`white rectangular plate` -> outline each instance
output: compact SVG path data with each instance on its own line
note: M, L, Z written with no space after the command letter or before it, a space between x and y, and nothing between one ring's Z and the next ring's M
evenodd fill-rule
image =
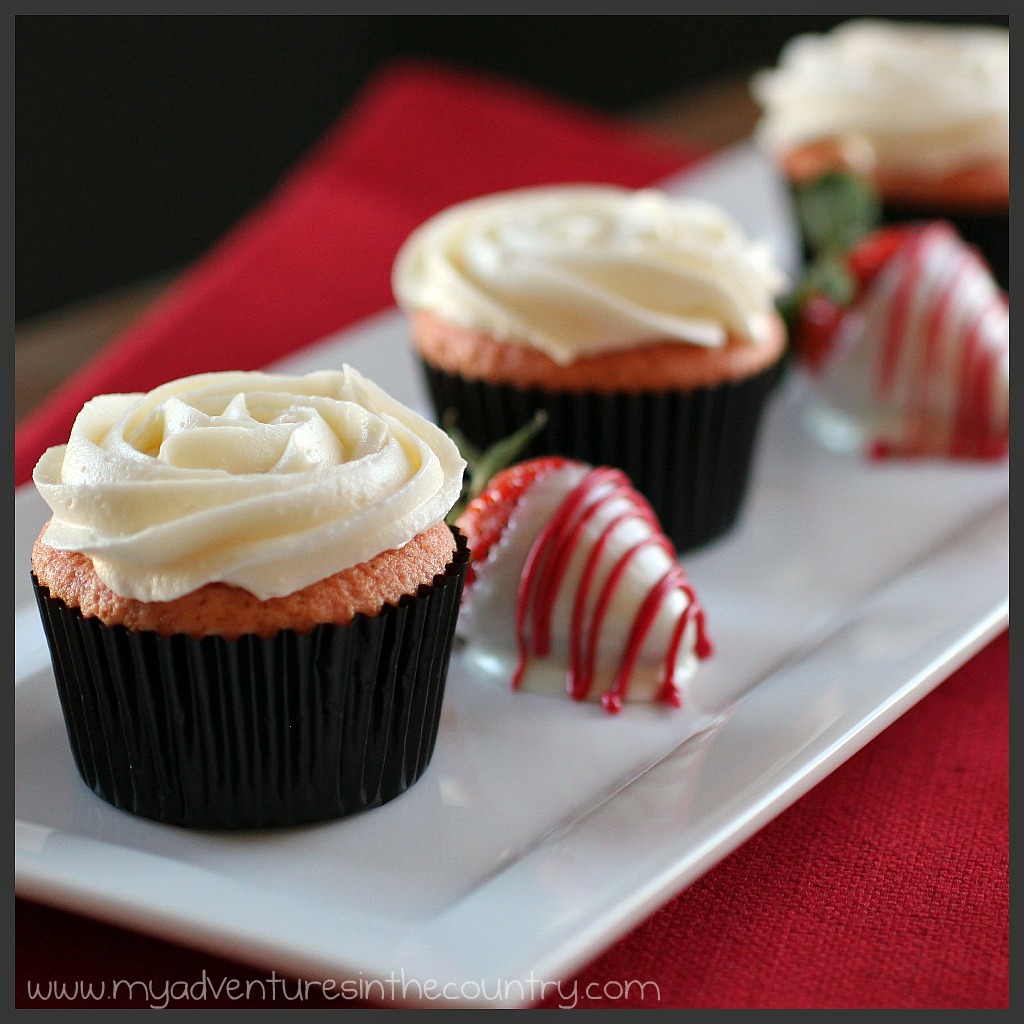
M688 717L659 707L630 706L618 717L558 698L512 693L478 676L458 650L454 653L436 753L428 772L408 793L387 806L350 819L303 828L236 833L189 831L141 820L111 808L85 788L74 770L28 578L29 551L48 511L30 486L15 493L16 637L16 875L18 893L246 962L314 979L382 979L396 1002L523 1005L541 980L564 979L660 904L698 877L870 740L1003 628L1008 620L1008 477L1007 466L865 462L819 450L801 428L799 391L790 385L770 409L742 522L727 538L683 562L707 612L717 654L697 675L700 701L733 708L715 727L694 737ZM428 411L401 315L390 311L279 364L295 372L349 362L407 404Z

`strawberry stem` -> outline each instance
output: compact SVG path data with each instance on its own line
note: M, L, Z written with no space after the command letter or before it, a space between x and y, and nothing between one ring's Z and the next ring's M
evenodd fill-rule
M881 218L881 208L879 198L873 187L862 177L847 172L827 171L808 183L797 186L795 192L796 210L801 230L808 243L809 249L816 254L831 253L843 254L877 226Z
M537 410L532 418L521 427L485 450L481 450L468 440L456 424L455 410L448 409L442 418L442 426L456 444L467 463L462 492L459 499L446 518L447 523L454 524L469 503L485 489L489 481L499 472L517 461L543 429L547 422L548 416L544 410Z
M848 265L848 252L877 227L881 219L881 203L873 186L863 178L848 172L828 171L811 181L797 186L794 191L797 220L810 257L796 286L779 301L779 310L793 335L803 306L816 295L823 295L840 308L848 306L855 296L857 282Z

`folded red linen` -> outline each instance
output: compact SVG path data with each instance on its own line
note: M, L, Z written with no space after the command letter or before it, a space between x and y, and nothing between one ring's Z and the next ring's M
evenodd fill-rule
M991 1008L1008 1006L1008 639L1005 633L911 711L713 870L608 950L546 1002L593 1007L774 1008L816 1007ZM390 304L390 262L404 236L422 219L452 202L497 189L556 181L589 180L637 186L653 182L697 159L698 153L657 144L616 123L491 77L428 66L403 64L373 80L348 113L268 200L197 264L152 311L56 393L16 434L16 478L25 481L42 449L65 439L77 409L97 392L147 389L169 378L206 370L259 367ZM96 1006L84 993L46 996L46 982L98 982L126 976L176 983L201 977L259 979L266 973L19 899L17 906L16 1006ZM252 998L203 1005L281 1007L281 1000ZM336 1008L339 1003L315 998L302 1005ZM142 1005L125 994L120 1005Z

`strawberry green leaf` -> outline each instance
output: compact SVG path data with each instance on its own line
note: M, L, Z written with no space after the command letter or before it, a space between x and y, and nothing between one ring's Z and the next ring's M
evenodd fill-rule
M479 449L465 436L457 425L457 414L454 409L450 408L444 412L441 423L442 428L454 442L464 460L471 466L478 462L481 454Z
M802 283L806 294L822 294L838 305L845 306L851 303L856 292L856 282L843 257L831 252L821 254L809 267Z
M547 412L538 409L532 418L515 432L482 451L470 442L457 426L454 410L448 409L442 419L442 426L456 444L467 464L461 496L446 518L446 522L453 525L470 502L486 488L489 481L499 472L515 463L526 451L547 423Z
M811 250L818 253L827 251L843 253L877 226L881 219L881 206L879 198L872 186L862 177L842 172L830 171L806 184L798 186L795 191L796 210L801 229Z
M470 500L481 492L496 473L512 465L527 449L547 423L547 413L542 410L537 410L531 420L510 435L497 442L481 454L475 463L471 465L470 484Z

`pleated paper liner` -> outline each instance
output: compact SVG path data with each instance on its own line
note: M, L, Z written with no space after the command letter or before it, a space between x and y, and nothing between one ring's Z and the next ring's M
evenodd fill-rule
M304 634L285 630L268 639L250 635L231 641L216 636L197 639L130 630L81 616L32 579L50 650L69 741L80 776L97 795L118 808L162 822L189 827L248 827L286 825L340 817L387 803L407 790L426 770L434 749L468 554L465 539L457 534L458 549L445 573L375 616L358 615L349 626L321 625Z
M902 206L892 203L883 205L883 220L888 223L925 222L936 220L946 221L954 226L963 239L977 248L990 266L993 276L1004 291L1009 289L1009 211L995 212L959 212L941 208Z
M530 420L538 408L548 412L547 424L523 458L555 453L595 464L622 468L652 505L679 554L698 548L725 534L737 520L743 506L764 408L782 372L782 362L745 380L685 391L601 394L593 392L546 391L464 378L420 360L439 422L447 410L455 410L457 426L468 439L481 449L501 440Z

